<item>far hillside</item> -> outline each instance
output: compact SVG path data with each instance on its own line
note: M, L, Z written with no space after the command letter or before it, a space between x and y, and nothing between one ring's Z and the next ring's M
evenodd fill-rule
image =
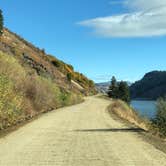
M166 95L166 71L153 71L146 74L145 75L142 79L138 81L131 85L130 89L131 93L131 97L134 99L149 99L156 100L158 98Z
M111 84L111 81L107 81L109 82L105 82L97 83L95 84L98 91L102 93L107 93ZM128 81L126 83L129 85L127 86L131 86L132 83Z
M102 93L107 93L108 90L110 85L110 81L108 82L97 83L95 84L98 91Z

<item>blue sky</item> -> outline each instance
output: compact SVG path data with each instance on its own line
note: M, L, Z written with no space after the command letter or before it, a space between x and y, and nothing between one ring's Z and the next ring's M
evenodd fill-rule
M157 0L147 0L146 2L142 0L93 0L13 0L2 0L0 3L0 7L3 11L5 19L5 25L11 30L22 36L36 45L41 48L45 48L48 54L52 54L64 61L73 65L76 70L83 73L96 82L109 81L112 75L114 75L120 80L134 81L141 78L145 73L154 70L165 70L166 66L166 36L165 38L166 32L166 21L166 12L165 8L158 9L162 6L166 5L165 0L160 0L159 4ZM160 18L157 17L159 14Z

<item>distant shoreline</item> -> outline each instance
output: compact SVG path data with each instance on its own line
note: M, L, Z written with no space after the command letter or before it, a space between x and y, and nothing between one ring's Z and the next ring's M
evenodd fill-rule
M135 98L131 99L131 101L158 101L156 99L144 98Z

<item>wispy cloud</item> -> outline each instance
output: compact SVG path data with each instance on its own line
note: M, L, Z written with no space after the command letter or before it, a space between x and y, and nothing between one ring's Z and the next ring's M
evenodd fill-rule
M108 37L142 37L161 36L166 35L166 0L126 0L124 1L123 2L123 6L127 7L130 11L130 12L118 15L96 18L88 20L82 21L78 24L89 27L93 28L95 33L101 36Z

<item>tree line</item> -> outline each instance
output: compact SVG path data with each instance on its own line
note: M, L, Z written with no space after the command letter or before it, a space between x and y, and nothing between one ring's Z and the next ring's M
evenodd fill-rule
M127 83L128 82L123 81L117 82L116 78L113 76L111 80L111 83L109 87L108 94L109 97L115 99L120 99L128 103L130 102L130 94L129 87Z

